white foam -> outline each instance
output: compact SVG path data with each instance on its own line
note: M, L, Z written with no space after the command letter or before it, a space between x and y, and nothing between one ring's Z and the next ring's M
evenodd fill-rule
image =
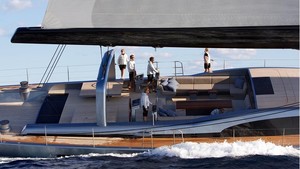
M135 157L139 155L158 156L176 157L183 158L209 158L232 157L236 157L254 155L271 155L278 156L276 155L293 156L300 157L300 149L290 146L279 146L272 143L261 140L254 141L248 142L243 142L239 141L231 143L226 142L220 143L205 143L187 142L178 144L171 146L163 146L144 153L121 154L115 153L108 153L104 154L92 153L86 155L82 155L59 157L60 158L68 158L80 156L85 158L99 156L108 156L124 158L130 158ZM48 158L12 158L0 157L0 164L8 163L12 161L23 160L33 160L50 159Z
M9 158L11 157L0 157L0 164L3 164L8 163L13 161L24 160L30 160L37 161L42 160L49 159L51 158L28 158L14 157Z
M30 158L12 157L0 157L0 164L3 164L8 163L13 161L26 160L31 160L36 161L43 160L56 159L60 159L76 157L84 157L82 158L95 157L108 156L124 158L129 158L137 156L140 154L144 154L143 153L139 153L125 154L109 153L103 154L93 153L89 153L91 154L80 155L76 155L68 156L53 158Z
M139 153L125 154L109 153L103 154L93 153L89 153L91 154L84 155L80 155L80 157L88 157L103 156L110 156L114 157L127 158L135 157L143 153Z
M149 155L153 155L173 157L188 158L209 158L230 157L234 157L254 155L272 155L277 156L275 155L295 156L300 157L300 150L292 147L293 146L279 146L272 143L261 141L263 140L256 140L258 141L244 142L239 141L232 143L225 142L221 143L203 143L187 142L171 146L165 146L157 148L149 152Z

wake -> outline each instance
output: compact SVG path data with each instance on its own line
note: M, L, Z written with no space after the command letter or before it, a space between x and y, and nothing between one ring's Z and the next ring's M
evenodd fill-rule
M93 153L82 155L67 156L63 157L51 158L18 158L0 157L0 164L8 163L13 161L26 160L31 160L33 161L38 160L61 159L74 158L79 157L83 158L98 157L108 156L112 157L123 158L132 158L140 156L144 156L177 157L185 159L210 158L233 157L238 157L255 155L274 156L291 156L300 157L300 149L289 146L279 146L272 143L261 140L255 140L257 141L246 142L238 141L231 143L226 142L220 143L206 143L186 142L170 146L164 146L142 153L125 154L111 153L101 154Z
M300 150L295 148L291 146L279 146L272 143L259 140L255 141L247 142L243 142L239 141L231 143L226 142L220 143L203 143L187 142L170 146L165 146L157 148L150 152L149 151L149 155L162 156L172 157L189 158L210 158L231 157L235 157L256 155L273 156L293 156L300 157Z

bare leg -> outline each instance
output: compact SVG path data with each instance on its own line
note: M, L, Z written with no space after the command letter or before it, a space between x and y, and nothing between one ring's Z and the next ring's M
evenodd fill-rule
M122 69L121 72L121 78L124 79L124 75L125 69Z
M147 117L144 116L143 119L144 123L145 122L147 121Z
M131 91L135 91L135 84L134 80L132 81L130 81L130 86L129 86L131 90Z

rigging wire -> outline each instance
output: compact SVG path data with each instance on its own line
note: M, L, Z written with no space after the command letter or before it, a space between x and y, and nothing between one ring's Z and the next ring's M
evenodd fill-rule
M56 54L60 47L60 44L59 44L56 49L47 67L38 85L39 88L46 74L47 73L50 66Z
M57 64L61 57L65 49L66 45L62 45L62 46L53 64L51 68L52 68L51 71L50 70L46 79L43 84L48 83L50 78L51 78L52 75L57 65Z
M41 84L44 79L43 85L48 82L54 71L57 65L57 64L61 57L63 52L65 49L66 45L63 45L59 44L56 49L46 69L41 79L39 84L38 85L39 88Z

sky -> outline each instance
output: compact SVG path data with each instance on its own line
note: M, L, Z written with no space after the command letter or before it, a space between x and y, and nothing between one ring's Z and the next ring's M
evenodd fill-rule
M21 81L27 80L30 84L39 82L55 51L57 45L25 44L14 44L10 42L11 38L18 27L33 27L41 25L47 6L47 0L0 0L0 7L0 85L18 84ZM299 51L291 49L233 49L211 48L210 53L211 57L214 61L212 63L212 69L215 70L227 68L246 67L278 66L291 67L299 67ZM110 49L115 49L117 57L120 53L120 49L123 47L128 55L135 54L136 58L136 68L138 74L146 74L147 62L150 56L154 56L162 76L170 76L174 75L174 61L181 61L183 64L183 69L185 75L203 72L203 48L159 48L155 49L151 47L130 47L118 46ZM97 74L101 60L101 53L104 53L109 47L68 45L65 50L50 81L65 81L94 80L97 78ZM120 78L120 72L116 66L116 77ZM125 76L128 77L127 71Z

